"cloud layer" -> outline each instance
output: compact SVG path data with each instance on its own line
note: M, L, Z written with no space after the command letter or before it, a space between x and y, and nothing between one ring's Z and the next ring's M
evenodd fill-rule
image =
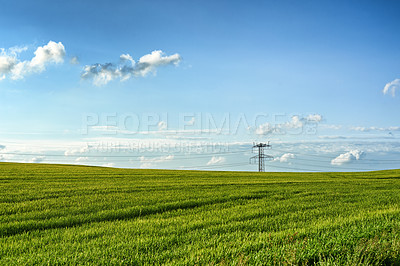
M375 131L383 131L381 132L388 131L400 131L400 127L396 126L388 127L377 127L373 126L369 127L362 127L358 126L356 127L352 127L349 129L356 131L366 132Z
M390 93L394 98L395 96L396 90L400 90L400 79L396 79L386 84L383 90L383 93L386 94Z
M111 63L87 65L85 66L81 75L81 79L92 79L94 85L99 86L104 85L115 79L119 79L123 81L127 80L133 77L143 77L151 73L155 74L158 67L172 64L177 65L181 61L181 57L179 54L175 54L168 56L164 54L161 50L156 50L151 53L143 56L137 62L128 54L122 54L120 57L120 64L115 64Z
M342 154L341 154L330 162L333 165L340 165L354 161L359 160L366 155L365 154L363 151L357 150L352 150L346 153Z
M255 129L255 133L258 135L268 135L273 133L282 134L289 130L303 129L304 126L312 124L316 125L322 121L322 116L318 114L310 114L309 116L303 117L296 115L292 116L290 121L284 123L272 125L271 123L265 123L260 125Z
M14 80L22 79L26 76L33 73L40 73L45 71L47 65L51 63L62 63L66 54L65 49L62 43L58 41L58 43L49 40L48 44L37 48L34 54L35 56L30 60L20 61L18 57L20 53L27 50L27 47L20 48L18 47L13 47L7 50L3 49L0 50L0 80L5 79L7 76Z

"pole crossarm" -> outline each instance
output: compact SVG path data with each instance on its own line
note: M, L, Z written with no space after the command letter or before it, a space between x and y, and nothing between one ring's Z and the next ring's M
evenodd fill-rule
M250 158L250 164L258 164L259 172L265 172L265 161L267 160L271 160L275 157L268 155L264 154L264 150L272 148L268 141L268 144L264 143L253 144L253 152L257 152L259 154Z

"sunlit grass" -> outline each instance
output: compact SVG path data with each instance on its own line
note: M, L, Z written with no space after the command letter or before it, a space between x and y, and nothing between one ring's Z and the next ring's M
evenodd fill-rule
M0 265L41 264L250 264L377 264L398 264L400 260L400 170L363 173L272 173L136 170L75 166L0 163L0 261Z

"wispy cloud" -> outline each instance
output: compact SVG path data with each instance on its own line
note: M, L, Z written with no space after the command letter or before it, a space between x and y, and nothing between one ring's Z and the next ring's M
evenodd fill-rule
M396 90L400 90L400 79L396 79L386 84L383 90L383 93L386 94L390 93L393 96L391 97L395 97Z
M110 63L86 65L83 70L81 77L83 79L91 79L96 86L102 86L115 79L119 79L123 81L127 80L133 77L144 77L151 73L156 74L157 67L168 65L178 65L181 60L181 56L179 54L175 54L168 56L160 50L156 50L151 53L143 56L137 62L128 54L122 54L120 57L120 62L117 64Z
M70 60L70 64L75 65L79 65L79 58L76 56L72 57Z
M211 160L207 162L207 165L213 165L220 164L226 161L226 158L224 157L218 157L214 156L210 159Z
M323 117L319 114L312 114L308 115L305 119L306 122L313 122L318 123L322 121L323 119Z
M273 162L274 161L278 161L282 163L285 162L289 162L290 159L294 159L295 157L296 156L292 153L286 153L282 155L282 156L274 158Z
M8 76L13 80L23 79L26 76L35 73L40 73L46 70L47 65L51 63L62 63L66 54L65 49L62 43L58 42L49 41L49 43L43 46L37 48L34 54L35 56L30 60L20 61L18 57L20 53L27 50L27 47L12 47L7 50L3 49L0 49L0 80L4 79Z
M95 131L108 132L110 131L115 132L119 131L119 128L116 126L91 126L91 129Z
M349 129L356 131L366 132L373 131L400 131L400 127L396 126L388 127L374 127L376 126L364 127L358 126L356 127L352 127Z
M319 139L336 140L339 139L344 139L353 138L351 137L346 136L334 135L324 135L322 136L318 136Z
M288 130L294 130L303 128L305 125L310 124L316 124L320 123L323 119L321 115L317 114L311 114L303 118L302 116L296 115L292 116L290 120L288 122L272 125L274 124L269 123L265 123L260 125L255 129L255 133L258 135L268 135L274 133L282 134L283 133Z
M273 133L274 131L275 133L275 128L272 124L267 122L267 123L262 124L257 127L255 131L256 134L259 135L268 135Z
M140 167L143 168L149 168L154 166L155 164L170 161L174 159L174 155L167 155L169 156L164 156L153 158L149 158L143 157L145 156L140 157Z
M75 162L84 162L89 160L89 158L87 157L79 157L75 159Z
M326 124L322 124L318 126L322 129L335 130L339 130L343 128L343 126L342 125Z
M102 164L101 166L106 167L115 167L115 163L104 163L106 164Z
M40 163L44 161L46 157L44 156L37 156L32 158L28 161L31 163Z
M77 148L72 148L65 151L64 154L66 156L73 156L78 154L82 154L88 152L89 152L91 147L90 146L86 144L87 145Z
M331 164L334 165L340 165L354 161L359 160L363 157L365 156L365 152L358 150L351 150L351 151L341 154L337 157L335 159L331 160Z

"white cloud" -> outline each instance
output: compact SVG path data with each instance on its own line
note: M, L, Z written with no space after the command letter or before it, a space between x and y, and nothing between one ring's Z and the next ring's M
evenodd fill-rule
M285 162L289 162L289 159L294 159L295 157L296 156L292 153L286 153L282 155L282 156L274 158L273 162L274 161Z
M80 154L84 153L89 152L90 146L86 145L86 146L79 148L74 148L66 150L64 153L65 156L70 156L78 154Z
M273 133L275 129L274 128L270 123L265 123L260 125L256 128L255 133L258 135L267 135Z
M11 54L15 56L17 56L19 54L28 50L28 46L16 46L12 47L8 49L10 53Z
M5 77L9 75L11 79L15 80L22 79L26 76L33 73L40 73L46 70L46 66L51 63L61 63L64 61L65 53L65 49L62 43L58 41L58 43L49 40L48 44L41 47L38 47L34 53L35 55L31 60L21 61L18 58L18 54L24 51L26 51L27 47L19 48L10 48L7 53L5 49L1 49L0 56L0 79L4 79Z
M213 165L222 163L226 161L226 158L222 157L218 157L214 156L209 160L211 161L207 162L207 165Z
M45 156L37 156L32 158L28 161L31 163L41 163L43 160L44 162Z
M10 151L9 152L9 147L7 147L4 145L0 145L0 152L4 152L2 153L0 153L0 161L6 161L12 159L14 159L15 155L9 153Z
M319 139L329 139L327 140L332 139L330 140L339 139L346 139L350 138L346 136L334 135L326 135L322 136L318 136Z
M121 61L129 61L133 63L131 64L135 64L135 62L132 57L131 55L127 54L122 54L120 57Z
M302 117L297 115L292 116L290 121L280 125L277 125L281 127L281 128L294 129L302 128L305 124L310 123L318 123L322 121L322 116L318 114L311 114L306 117Z
M145 156L140 157L140 163L141 163L140 167L143 168L149 168L153 166L158 163L161 163L173 160L174 159L174 155L167 155L169 156L164 156L153 158L149 158L143 157Z
M306 121L311 122L315 122L317 123L322 121L322 116L319 114L311 114L306 117Z
M305 125L309 124L317 124L321 122L322 120L322 116L318 114L311 114L303 118L302 116L296 115L292 116L290 120L284 123L278 124L273 125L269 123L268 122L260 125L255 129L255 133L258 135L268 135L273 133L277 133L281 134L288 130L295 130L302 129Z
M115 167L115 163L107 163L105 164L101 165L104 167Z
M9 74L15 66L16 65L18 61L15 57L3 54L0 54L0 72L2 75L2 79L4 79L6 74Z
M75 162L84 162L89 160L89 158L87 157L79 157L75 159Z
M295 129L303 127L305 121L307 121L306 119L302 118L298 117L300 116L294 115L296 116L292 116L290 121L285 123L280 126L283 128L293 128Z
M65 49L62 43L60 42L58 43L51 41L48 44L42 47L38 47L36 51L35 52L35 57L31 60L30 65L30 67L35 68L37 68L42 71L47 63L53 62L56 63L62 63L64 60L65 53Z
M140 58L137 67L135 71L135 75L145 76L149 73L153 72L154 73L156 72L156 68L163 65L167 65L172 64L176 65L181 61L181 57L179 54L175 54L170 56L164 56L164 53L160 50L156 50L149 54L145 55Z
M79 63L79 58L76 56L72 57L70 60L70 64L74 65L78 65Z
M359 126L355 127L351 127L350 129L356 131L366 132L373 131L400 131L400 127L396 126L386 127L377 127L373 126L369 127L364 127Z
M345 163L349 163L353 161L360 160L363 156L364 158L365 154L363 151L357 150L352 150L346 153L342 154L341 154L337 157L335 159L331 160L331 164L334 165L341 165Z
M358 126L356 127L351 127L350 130L365 132L372 131L370 130L375 130L375 127L364 127Z
M115 132L119 131L119 128L116 126L91 126L91 128L92 130L97 131L104 132L104 131L108 132L110 131Z
M143 77L151 73L156 74L156 69L161 66L173 64L174 65L178 65L181 60L181 56L178 53L170 56L165 55L161 50L157 50L149 54L142 56L136 63L130 54L123 54L119 57L121 62L117 65L111 63L87 65L85 66L81 75L81 79L92 79L94 85L99 86L104 85L113 80L119 78L122 82L133 77Z
M115 162L115 167L140 167L139 158L132 157L132 163L127 160L112 161L102 157L95 159L89 156L111 156L114 151L126 155L134 155L149 154L146 160L157 156L173 154L176 158L169 164L161 164L154 167L163 166L170 168L175 167L172 163L176 164L176 168L185 160L180 163L178 158L188 153L195 154L226 151L227 146L231 152L245 148L249 149L248 157L252 156L250 152L253 140L244 140L238 141L232 139L222 143L216 140L180 140L161 138L136 138L128 137L124 138L112 136L86 138L79 140L58 139L28 140L3 139L0 144L7 146L0 152L6 161L21 162L27 162L32 156L20 156L10 155L10 153L22 153L43 155L48 154L62 154L67 150L78 152L85 147L91 147L87 155L81 155L77 152L75 157L61 157L56 159L66 163L76 163L75 158L88 156L90 160L81 164L100 165L110 162ZM370 159L383 160L396 160L400 151L400 144L398 140L384 140L380 137L372 141L355 139L328 141L318 139L307 140L291 139L287 140L279 139L272 142L273 148L270 152L276 151L279 156L285 153L292 153L296 155L295 159L290 159L288 163L293 162L298 158L306 159L311 157L303 157L304 154L316 156L321 154L321 158L314 157L315 160L328 163L325 169L322 163L319 167L315 166L315 170L336 171L346 170L339 167L335 169L329 168L332 159L343 153L353 150L362 150ZM385 169L398 167L394 161L393 164L366 164L358 165L357 168L365 170L372 169ZM301 164L306 161L299 160L297 167L302 168ZM204 166L209 161L212 155L204 161ZM239 160L242 154L233 157ZM46 157L46 161L52 162L51 158ZM162 151L171 153L161 155ZM156 152L155 147L164 147L159 149ZM305 167L304 168L314 169L314 167ZM353 161L354 165L359 161ZM277 166L280 162L274 162ZM278 153L277 149L283 152ZM282 170L280 167L275 170Z
M90 65L86 65L81 76L82 79L88 79L92 78L93 80L93 84L97 86L101 86L106 84L121 75L119 70L114 67L111 63L108 63L103 65L99 64Z
M342 125L325 124L324 124L319 125L320 128L325 129L338 130L342 129Z
M383 90L383 93L386 94L390 93L394 98L395 96L395 92L400 89L400 79L396 79L386 84Z

